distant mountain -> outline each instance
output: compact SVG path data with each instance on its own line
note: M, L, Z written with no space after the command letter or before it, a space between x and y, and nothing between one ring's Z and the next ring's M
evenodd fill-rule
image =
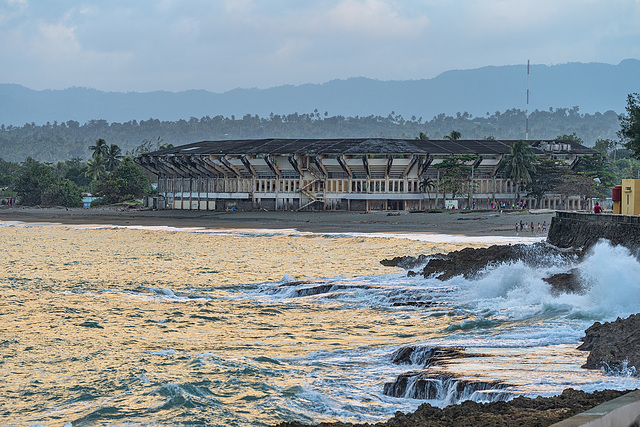
M452 115L465 111L477 117L514 108L524 110L526 106L526 65L519 65L448 71L432 79L404 81L382 81L359 77L332 81L322 84L289 85L265 89L237 89L222 93L194 90L174 93L163 91L141 93L133 92L121 93L82 88L35 91L19 85L0 84L0 124L20 126L27 123L65 122L71 120L83 123L93 119L111 122L123 122L153 118L167 121L220 115L241 117L246 114L265 116L271 114L310 113L317 109L320 114L351 116L387 115L393 112L408 119L414 116L429 120L441 113ZM640 59L627 59L616 65L597 63L571 63L551 66L532 65L530 77L530 110L578 106L581 113L604 112L610 110L620 113L625 109L627 93L640 92Z

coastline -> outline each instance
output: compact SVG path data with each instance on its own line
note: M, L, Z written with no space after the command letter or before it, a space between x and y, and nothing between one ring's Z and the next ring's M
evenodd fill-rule
M110 207L86 209L3 207L0 211L0 221L18 221L31 224L54 223L70 225L109 225L131 227L139 226L188 228L194 227L221 231L243 229L287 230L294 229L301 232L324 233L359 233L442 234L475 237L517 237L513 226L518 221L550 224L554 212L532 213L525 211L506 213L486 211L466 211L434 213L412 212L267 212L261 211L245 212L159 211L114 208ZM520 400L516 403L499 402L487 408L499 407L501 412L508 408L510 416L518 418L520 425L548 425L572 414L584 410L585 400L592 399L598 404L598 392L573 395L573 391L568 391L557 397ZM442 410L426 406L410 414L396 416L379 425L452 425L461 421L459 425L489 422L500 422L499 417L479 415L473 411L487 406L473 403L464 403ZM414 423L422 417L432 419L444 419L443 423ZM319 425L347 426L368 425L336 422ZM530 232L520 232L521 237L544 237ZM282 423L278 425L296 427L304 425L299 423ZM542 416L549 416L549 422L541 423ZM616 397L605 392L607 399ZM524 404L524 409L518 407L518 402Z
M528 211L501 212L497 211L448 211L436 213L399 211L347 212L301 212L279 211L224 212L207 211L122 209L112 207L84 208L70 208L10 207L2 206L0 210L0 221L19 221L29 223L58 223L72 225L161 226L185 228L196 227L215 230L234 229L266 229L270 230L293 229L300 232L329 233L414 233L460 235L473 237L486 236L516 237L515 222L520 222L537 224L546 221L549 227L554 211L544 211L540 213L532 213ZM519 232L519 237L542 237L538 233Z

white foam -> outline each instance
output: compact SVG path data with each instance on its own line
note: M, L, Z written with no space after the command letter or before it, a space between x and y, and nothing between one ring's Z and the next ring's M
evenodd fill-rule
M171 349L167 350L150 351L146 351L146 353L153 355L175 355L177 352L174 350Z
M337 233L303 232L293 228L283 229L239 228L213 229L202 227L182 227L160 226L126 225L96 224L65 224L49 222L31 223L16 221L7 221L0 224L0 226L19 226L23 227L38 226L51 226L90 230L105 229L124 229L148 231L182 232L207 234L224 236L245 237L255 237L281 235L286 236L313 236L346 237L381 238L390 239L403 239L435 243L497 244L530 244L546 240L546 236L527 236L523 235L509 236L496 236L488 234L484 236L470 236L459 234L420 233L388 233L384 232L372 233L341 232Z

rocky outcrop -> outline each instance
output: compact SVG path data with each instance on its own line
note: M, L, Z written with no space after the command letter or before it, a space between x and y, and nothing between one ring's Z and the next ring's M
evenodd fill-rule
M628 393L628 391L605 390L588 393L567 388L561 395L545 398L541 397L533 398L519 397L507 402L502 401L483 404L471 401L467 401L457 405L451 405L441 409L425 403L419 406L415 412L406 414L398 411L393 417L385 422L374 424L381 427L430 427L473 426L495 426L542 427L549 426L599 405ZM360 427L371 426L371 424L357 424L338 422L324 422L317 427ZM306 425L298 422L283 422L276 427L302 427Z
M545 266L555 264L560 260L576 259L583 254L581 250L562 250L543 243L537 243L532 245L495 245L485 248L467 248L445 254L437 254L429 256L423 255L414 258L410 257L398 257L380 262L384 265L401 267L409 270L417 266L423 267L421 271L409 271L407 275L421 274L425 277L433 277L443 281L459 275L469 278L477 275L487 267L509 262L521 261L534 266Z
M565 293L581 294L585 292L584 282L582 281L578 270L574 268L565 273L561 273L555 274L547 278L543 278L543 280L551 285L551 294L555 296Z
M431 347L415 345L413 346L403 346L393 353L391 357L394 364L408 364L422 366L422 369L404 373L398 376L394 381L384 384L383 393L393 397L407 398L428 400L435 399L453 403L471 399L477 401L490 401L505 400L511 397L510 393L505 390L509 385L499 382L475 381L458 378L451 374L435 373L427 369L435 365L446 364L449 360L467 357L483 357L479 354L472 355L465 353L463 348L455 347Z
M435 365L439 362L462 357L470 357L463 352L463 348L457 347L430 347L418 345L412 345L410 346L404 346L395 351L391 357L393 364L404 364L419 365L424 368Z
M506 400L513 396L506 389L509 385L495 381L490 382L459 379L451 375L435 374L425 370L409 372L399 375L395 381L384 384L383 394L394 397L427 400L439 400L454 403L470 400L485 402Z
M597 322L585 331L583 342L577 349L590 352L586 363L581 367L589 369L604 369L607 373L629 375L640 375L640 314L636 314L624 319L619 318L613 322L603 323Z
M409 270L410 269L425 265L429 260L433 258L439 256L437 255L431 256L421 255L417 257L404 256L400 257L395 257L391 259L385 259L380 261L382 265L387 266L394 267L398 267Z

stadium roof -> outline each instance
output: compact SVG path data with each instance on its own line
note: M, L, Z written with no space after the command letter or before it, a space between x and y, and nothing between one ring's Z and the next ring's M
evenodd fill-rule
M475 154L489 155L493 154L500 155L508 153L514 140L425 140L403 139L367 138L333 139L286 139L271 138L261 139L202 141L145 154L150 156L193 155L263 155L318 154L330 155L335 154L349 154L353 155L372 154L419 154L442 155ZM529 141L535 154L552 151L556 153L589 154L597 154L597 152L573 141L559 140L536 140Z

